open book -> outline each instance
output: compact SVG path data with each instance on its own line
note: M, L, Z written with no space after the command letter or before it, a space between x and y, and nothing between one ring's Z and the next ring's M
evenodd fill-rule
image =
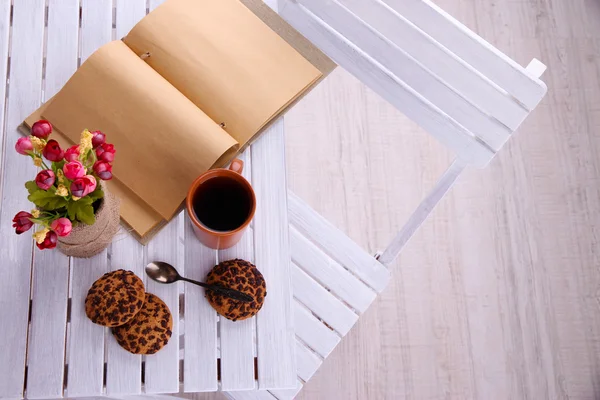
M276 118L334 67L331 62L258 0L168 0L140 21L124 39L107 43L90 56L57 94L24 122L28 127L40 117L49 120L55 128L57 139L64 147L76 144L83 128L104 131L117 150L109 189L122 199L121 216L145 243L154 231L178 212L192 181L209 168L223 166L247 146Z

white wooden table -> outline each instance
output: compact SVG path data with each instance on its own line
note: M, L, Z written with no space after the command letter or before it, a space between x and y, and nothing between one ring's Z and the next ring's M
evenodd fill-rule
M6 345L0 355L0 397L48 398L107 395L146 394L223 390L233 399L287 399L295 396L385 286L391 273L387 268L467 166L485 167L544 96L547 88L539 79L545 68L537 59L524 69L427 0L279 0L279 13L322 51L419 124L457 154L456 158L384 251L376 257L365 252L286 189L283 130L281 120L246 153L246 173L256 189L259 207L252 229L236 249L217 253L203 248L194 239L183 216L173 221L145 249L127 234L121 235L106 253L90 260L69 259L57 252L32 251L32 242L15 235L9 222L17 211L30 208L21 184L36 174L33 166L12 150L20 121L60 88L81 62L103 43L123 36L146 12L146 0L115 0L114 14L111 0L57 0L15 0L12 12L9 0L0 0L0 76L7 77L7 86L1 85L3 139L2 170L0 301L0 336ZM125 353L103 328L90 323L84 316L82 299L93 280L108 270L125 267L141 275L145 261L159 259L174 263L190 277L200 279L217 260L234 256L252 259L264 273L269 287L268 303L255 319L240 323L219 319L196 288L179 289L147 282L148 290L163 297L175 315L174 338L158 355L146 358ZM281 268L291 269L293 300L283 289ZM269 247L257 245L268 240L279 242ZM284 317L288 308L293 309L293 321ZM277 0L269 0L268 4L277 10ZM149 0L150 10L161 1Z

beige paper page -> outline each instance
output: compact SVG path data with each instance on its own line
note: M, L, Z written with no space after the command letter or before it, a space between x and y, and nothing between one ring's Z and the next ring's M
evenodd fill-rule
M53 99L42 115L50 121L71 140L77 142L81 131L85 128L101 130L107 134L107 140L115 145L117 151L112 171L123 184L141 198L167 220L173 216L185 197L189 186L197 176L209 169L224 154L233 154L238 146L237 142L176 89L132 52L122 41L114 41L102 47L87 60Z
M138 55L149 52L150 56L145 61L216 122L226 124L225 128L243 147L250 138L321 76L321 72L274 32L238 0L168 0L139 22L123 40Z

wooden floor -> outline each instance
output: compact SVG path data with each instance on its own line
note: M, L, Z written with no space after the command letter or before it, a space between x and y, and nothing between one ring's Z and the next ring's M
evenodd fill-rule
M300 393L299 399L600 399L600 0L436 0L438 4L524 66L535 56L549 66L543 79L549 86L548 96L487 169L467 171L394 265L393 281ZM338 70L287 115L286 124L289 187L370 252L383 248L451 160L444 148L343 70Z

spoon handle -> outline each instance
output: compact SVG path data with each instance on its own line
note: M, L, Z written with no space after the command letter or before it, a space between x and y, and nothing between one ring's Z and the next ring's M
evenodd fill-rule
M219 286L215 285L212 285L197 281L187 278L182 277L181 280L203 287L206 289L214 291L214 292L235 300L238 300L244 302L251 302L254 300L251 296L244 293L240 291Z

